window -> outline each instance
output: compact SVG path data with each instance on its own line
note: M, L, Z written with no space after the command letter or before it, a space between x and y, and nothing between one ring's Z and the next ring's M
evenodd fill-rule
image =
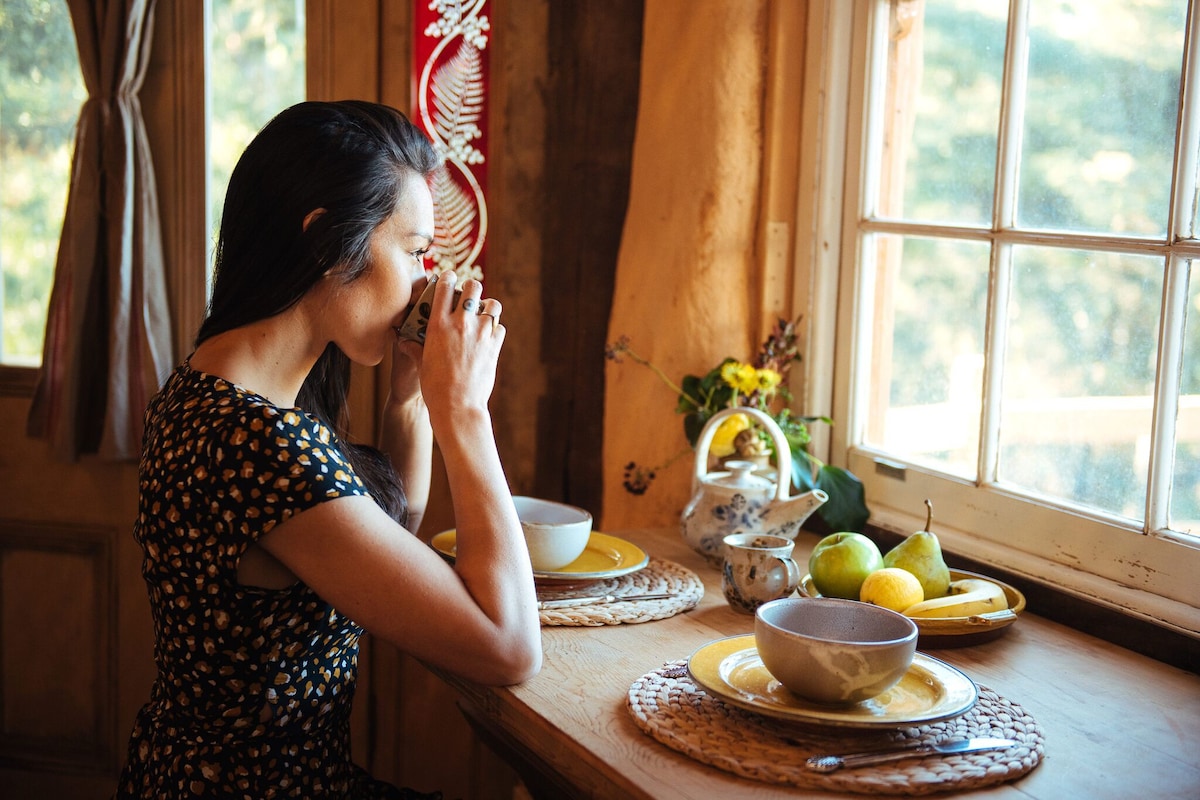
M0 278L0 364L15 366L39 366L59 236L65 211L76 120L86 96L67 5L60 0L6 0L0 8Z
M206 230L210 232L208 267L211 274L212 250L215 245L228 180L239 157L254 135L279 111L305 99L305 12L303 0L206 0L207 38L208 175L207 186L208 206Z
M6 0L0 8L0 268L0 365L27 367L40 366L46 316L66 200L75 127L86 94L79 68L76 46L67 4L61 0ZM157 14L156 46L163 48L175 33L177 42L197 54L204 51L206 195L204 229L209 232L209 267L227 181L237 158L250 139L275 112L305 98L305 4L303 0L206 0L203 8L205 37L197 26L179 25L188 35L182 39L164 21L170 14ZM160 178L172 163L167 149L158 141L154 155ZM202 308L203 298L185 310L187 337L194 333L194 314ZM143 94L143 111L148 115L169 116L170 109L152 109ZM181 191L177 174L174 183L159 186L160 200L164 191ZM190 128L179 135L194 135Z
M1200 153L1200 43L1187 0L863 0L823 4L832 29L846 31L847 47L829 46L827 78L847 101L846 127L826 135L845 144L846 181L840 220L840 298L835 349L840 378L834 411L849 468L864 479L875 520L904 531L922 516L924 497L934 501L935 523L954 549L1185 630L1200 631L1195 578L1200 562L1200 297L1195 272Z

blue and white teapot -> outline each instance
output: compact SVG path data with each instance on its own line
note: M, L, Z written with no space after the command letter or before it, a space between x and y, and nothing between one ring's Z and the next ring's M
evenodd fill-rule
M815 490L789 498L792 464L789 445L780 427L769 415L750 407L722 409L708 420L697 441L692 489L693 495L681 515L681 530L684 541L716 567L723 562L723 541L725 536L738 533L778 535L794 540L803 522L829 498L824 491ZM708 457L712 439L721 422L735 414L745 414L769 432L775 445L778 465L772 480L765 472L756 472L754 462L730 460L723 464L727 471L708 472Z

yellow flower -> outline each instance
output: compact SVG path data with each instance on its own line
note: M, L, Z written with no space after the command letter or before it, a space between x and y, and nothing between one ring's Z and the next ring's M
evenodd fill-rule
M750 427L750 420L746 414L732 414L720 424L714 433L709 452L713 456L719 458L726 457L735 453L734 441L739 433Z
M765 368L757 371L757 388L762 391L768 394L774 392L783 380L783 376L778 372L769 368Z
M747 394L751 393L757 389L759 385L757 371L753 366L737 362L731 362L724 365L721 369L721 377L726 383L740 393Z

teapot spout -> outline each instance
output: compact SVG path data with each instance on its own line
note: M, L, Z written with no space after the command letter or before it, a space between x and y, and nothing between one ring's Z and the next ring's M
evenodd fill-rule
M775 501L763 514L763 520L769 533L791 539L797 536L801 526L815 510L829 500L828 495L820 489L814 489L804 494L795 496L783 501Z
M790 502L794 503L797 510L803 510L805 518L822 505L829 500L827 493L819 489L815 489L796 497Z

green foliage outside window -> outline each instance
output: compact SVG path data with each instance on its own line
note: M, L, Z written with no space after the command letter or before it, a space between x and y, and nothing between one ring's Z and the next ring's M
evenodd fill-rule
M86 95L79 68L75 39L64 0L5 0L0 5L0 275L0 364L39 365L55 257L65 206L76 120Z

